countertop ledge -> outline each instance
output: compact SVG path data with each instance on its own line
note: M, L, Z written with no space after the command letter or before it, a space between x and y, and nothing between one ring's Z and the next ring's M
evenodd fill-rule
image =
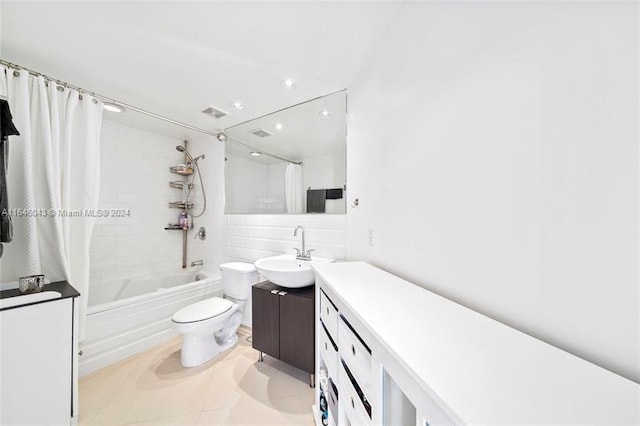
M340 303L353 313L377 340L376 349L386 352L384 358L395 360L408 373L426 395L436 395L443 409L454 414L464 424L640 424L640 385L612 372L528 335L364 262L345 262L313 265L321 286L326 285L339 299Z
M25 302L25 303L0 309L0 311L18 308L41 303L45 303L68 298L75 298L80 296L80 293L70 284L66 281L58 281L50 283L44 285L42 292L51 291L59 292L62 296L51 299L32 302ZM17 288L15 289L11 289L0 291L0 299L6 299L16 297L23 296ZM36 292L31 294L37 294Z

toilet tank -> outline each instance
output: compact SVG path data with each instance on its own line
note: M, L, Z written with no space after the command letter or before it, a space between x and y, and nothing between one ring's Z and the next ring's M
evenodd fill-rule
M242 262L231 262L229 263L221 264L220 269L222 273L222 281L225 295L238 300L246 300L250 298L251 286L257 282L258 274L253 264Z

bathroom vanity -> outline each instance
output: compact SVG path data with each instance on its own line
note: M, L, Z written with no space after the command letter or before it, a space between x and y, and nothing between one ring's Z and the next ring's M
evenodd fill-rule
M77 417L77 366L76 357L77 339L76 299L80 294L66 281L45 284L42 292L23 295L16 289L7 290L0 292L0 340L1 344L0 367L0 424L7 425L42 424L53 425L73 424Z
M316 272L316 331L317 370L319 379L326 372L330 380L324 391L328 404L328 425L351 426L382 425L517 424L640 424L640 385L379 269L363 261L313 265ZM322 425L319 403L321 390L318 385L314 410L317 426Z
M305 371L311 375L311 385L313 386L313 376L315 369L314 347L315 337L314 305L315 297L315 286L293 289L281 287L268 281L253 285L252 290L252 346L260 352L260 359L264 353Z

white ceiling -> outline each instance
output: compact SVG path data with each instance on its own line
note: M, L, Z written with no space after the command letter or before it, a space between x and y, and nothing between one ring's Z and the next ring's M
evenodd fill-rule
M4 0L1 6L1 37L0 54L3 59L40 71L50 76L133 105L209 130L216 131L294 104L348 87L400 5L398 1L372 2L178 2L17 2ZM105 113L105 118L181 137L191 137L190 132L129 111L124 114ZM218 107L232 114L217 121L198 112L209 105ZM283 89L280 82L285 78L294 78L297 86L292 90ZM238 100L244 103L244 110L234 110L230 104Z
M303 161L309 158L328 156L345 159L346 141L346 113L347 101L346 92L342 91L298 105L228 128L226 132L229 138L239 141L259 152L274 154L290 161ZM250 151L233 144L226 144L226 154L242 157L246 159L268 164L280 161L265 155L254 157L250 155ZM272 134L266 137L259 137L250 132L258 129L264 130ZM320 115L320 111L326 111L330 114L325 117ZM280 130L276 129L276 124L283 125Z

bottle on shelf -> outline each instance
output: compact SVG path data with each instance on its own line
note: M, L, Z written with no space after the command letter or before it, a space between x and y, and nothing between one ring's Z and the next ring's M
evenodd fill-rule
M188 230L189 228L189 216L185 209L180 214L179 220L179 224L183 230Z

